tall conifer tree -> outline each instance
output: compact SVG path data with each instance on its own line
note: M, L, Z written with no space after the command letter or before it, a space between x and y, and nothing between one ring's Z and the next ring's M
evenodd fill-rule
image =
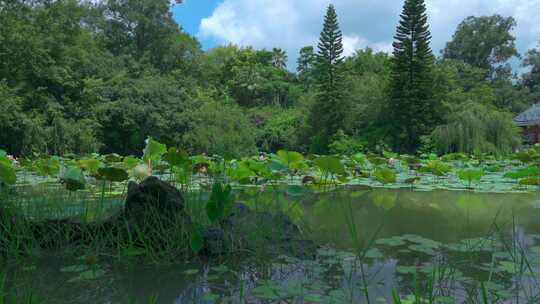
M342 127L345 118L346 108L344 102L342 84L343 80L341 68L343 60L343 52L342 33L339 27L337 16L334 6L330 5L327 10L322 31L320 37L318 48L315 77L319 93L311 111L309 121L311 136L311 151L318 153L322 153L326 152L332 136Z
M424 0L406 0L393 44L394 52L390 100L388 110L385 115L389 114L386 119L390 118L394 149L400 152L414 152L420 144L420 136L429 134L434 127L438 119L438 105L433 96L433 77L432 70L434 62L434 57L430 45L431 36L427 20L426 8Z

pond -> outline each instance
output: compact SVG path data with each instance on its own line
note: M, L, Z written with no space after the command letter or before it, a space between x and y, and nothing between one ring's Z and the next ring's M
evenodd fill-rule
M403 189L368 189L348 187L322 193L287 193L256 188L241 190L237 199L251 207L285 212L318 246L318 251L302 256L284 255L268 259L264 254L253 253L250 258L215 259L210 261L182 262L156 266L151 264L112 262L102 258L92 266L87 266L76 258L47 254L9 266L5 290L21 299L30 296L38 303L397 303L396 294L406 303L420 294L438 303L480 302L484 295L491 299L488 303L516 303L518 298L525 303L538 303L540 288L537 279L540 269L540 197L537 193L480 193L461 191L439 191L419 192Z

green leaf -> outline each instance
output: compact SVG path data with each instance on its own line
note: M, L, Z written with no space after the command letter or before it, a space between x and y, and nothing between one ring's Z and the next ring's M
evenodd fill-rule
M443 176L450 172L452 169L450 165L438 160L432 160L427 163L427 164L425 168L434 175L437 176Z
M131 156L126 156L128 157L124 157L123 162L124 167L128 170L130 170L134 168L138 165L139 165L140 161L138 158Z
M287 171L288 167L279 161L272 160L268 162L268 169L271 171L276 172L280 172Z
M486 174L482 171L484 170L472 169L466 169L462 170L459 170L457 174L459 179L463 182L467 182L469 186L473 183L477 183L481 181L482 177Z
M73 278L68 281L69 282L88 281L97 279L105 275L105 271L101 269L92 269L83 272L79 274L79 276Z
M85 271L89 268L87 267L89 266L82 264L78 265L74 265L66 267L61 268L60 271L63 272L67 273L76 272L80 272Z
M35 163L35 167L36 171L39 175L44 176L54 177L59 173L60 169L60 162L58 158L56 157L52 157L50 158L46 158L40 159Z
M183 166L188 161L191 165L191 160L189 159L189 155L185 152L179 150L175 148L170 148L168 152L163 155L163 160L167 162L171 167L179 167Z
M357 163L361 165L364 165L367 161L366 155L362 153L358 153L352 156L352 160L353 160Z
M327 173L337 175L344 175L346 174L344 166L339 158L332 156L324 156L318 158L314 161L315 165L321 169L324 173Z
M192 228L190 242L190 246L193 252L196 253L200 252L204 246L203 229L200 225L194 225Z
M119 154L115 153L111 153L111 154L104 155L103 158L105 162L110 164L115 163L116 163L120 162L122 158Z
M301 153L292 151L278 150L277 155L282 163L290 169L299 169L302 167L304 159L303 155Z
M187 269L189 270L185 270L183 273L187 275L194 275L199 273L199 270L197 269Z
M207 215L210 221L214 222L225 219L225 218L233 203L232 190L230 185L223 187L222 183L216 182L213 186L212 192L209 200L206 206Z
M540 170L536 167L531 166L531 167L524 168L516 171L506 173L504 176L505 178L518 179L531 177L538 176L540 175Z
M15 170L12 165L10 161L6 158L7 161L2 161L2 158L0 158L0 182L2 182L8 185L14 185L16 182L17 178Z
M519 184L521 185L525 185L530 186L540 185L540 178L538 177L527 177L529 178L524 178L519 180Z
M84 174L81 169L80 169L76 167L68 167L65 171L60 178L60 179L65 185L67 190L72 191L80 190L84 189L86 184L86 180Z
M100 168L98 171L98 178L102 180L106 180L112 182L121 182L126 180L129 178L128 174L125 170L118 168L110 167L106 167L108 168Z
M532 149L531 150L519 152L514 155L514 158L525 164L532 162L535 158L536 154L536 151Z
M380 250L376 248L371 248L365 253L365 257L375 259L379 259L384 257L384 256Z
M245 162L241 162L237 163L236 167L232 168L229 170L229 174L232 179L241 183L249 183L251 177L255 176L256 175L254 171L253 171L247 166Z
M93 158L89 158L87 159L82 159L78 161L78 166L83 169L87 171L91 174L96 174L98 170L101 166L102 164L100 160Z
M167 151L166 145L160 143L149 137L146 141L146 146L143 152L143 159L147 162L151 161L152 162L156 162L160 160L161 160L161 158Z
M392 169L385 167L378 167L374 169L373 175L376 180L383 184L395 183L397 179L396 174Z

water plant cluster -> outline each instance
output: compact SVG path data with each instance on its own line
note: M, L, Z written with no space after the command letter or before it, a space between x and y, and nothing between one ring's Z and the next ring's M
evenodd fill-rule
M471 190L491 192L534 191L540 184L540 144L506 158L496 158L492 156L476 157L458 153L439 156L432 154L423 154L419 156L403 155L387 152L379 154L359 153L351 155L304 155L298 152L281 150L274 154L262 153L256 156L237 159L229 159L218 156L197 155L191 156L181 149L169 148L149 137L141 158L114 154L103 155L93 154L81 157L73 155L60 156L39 156L11 161L4 151L0 151L0 181L4 187L16 184L20 186L43 183L62 183L69 192L86 189L102 189L98 192L111 194L116 187L129 179L139 181L151 175L159 176L177 186L185 192L211 186L212 182L217 179L236 186L259 186L285 184L290 185L290 191L300 191L299 185L313 185L319 188L342 185L360 185L392 188L409 187L416 190L448 189L453 190Z

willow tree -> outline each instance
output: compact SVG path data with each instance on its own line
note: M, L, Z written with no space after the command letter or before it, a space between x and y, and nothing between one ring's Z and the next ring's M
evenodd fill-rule
M449 114L448 123L437 127L432 133L431 138L438 153L445 154L456 152L474 154L479 155L483 154L504 155L513 152L521 143L519 128L514 125L512 113L499 111L493 106L471 101L462 105L455 106L456 109Z
M339 130L343 128L347 109L343 92L343 74L342 70L343 56L343 52L342 33L339 27L337 16L334 6L330 5L327 10L322 31L319 39L315 71L315 77L318 90L318 94L309 117L309 122L311 146L311 150L316 153L323 153L327 152L328 146L333 135Z
M427 20L426 8L424 0L406 0L395 38L393 56L394 54L391 81L391 94L387 110L385 114L391 126L394 150L402 152L414 152L419 145L421 136L430 133L438 118L438 105L433 96L433 71L434 57L430 45L431 36Z

